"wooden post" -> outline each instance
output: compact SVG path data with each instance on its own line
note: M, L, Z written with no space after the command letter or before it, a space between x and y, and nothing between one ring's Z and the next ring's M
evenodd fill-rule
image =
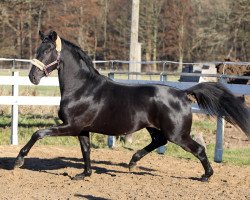
M15 100L16 98L14 105L12 105L12 113L11 134L11 144L14 145L18 145L18 106L17 102L18 92L19 88L18 81L16 81L14 85L12 85L12 96L16 97ZM12 72L12 77L13 75L16 79L17 80L19 75L19 72Z
M129 72L141 72L141 64L139 63L141 60L141 43L138 42L138 38L139 22L139 6L140 0L133 0L132 3L132 11L131 26L131 30L130 49L130 61L133 63L129 63ZM129 75L129 79L134 79L139 78L135 75Z
M129 72L141 72L141 43L138 42L139 21L139 8L140 0L132 0L132 9L131 26L131 30L130 49L130 62L132 63L129 63ZM125 136L125 142L133 143L132 142L132 134L129 134ZM128 75L129 79L140 79L140 75Z

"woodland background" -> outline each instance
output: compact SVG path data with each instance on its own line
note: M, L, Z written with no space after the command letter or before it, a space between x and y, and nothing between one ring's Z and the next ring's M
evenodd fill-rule
M245 61L250 61L250 0L141 0L140 5L139 40L142 44L142 60L169 60L176 61L183 60L184 62L199 61L215 61L224 60L225 57L230 56ZM129 60L129 52L132 0L15 0L0 0L0 57L23 58L32 58L35 54L35 50L39 43L38 30L44 30L53 29L62 37L80 46L95 60Z

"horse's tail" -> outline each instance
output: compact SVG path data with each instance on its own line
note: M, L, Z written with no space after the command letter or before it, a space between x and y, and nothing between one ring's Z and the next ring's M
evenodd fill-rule
M236 97L220 83L211 83L205 82L207 83L201 83L194 86L186 90L187 94L194 96L200 108L206 111L211 115L214 115L222 117L227 121L233 124L238 126L245 132L248 137L250 137L250 114L247 108L244 104L240 99Z

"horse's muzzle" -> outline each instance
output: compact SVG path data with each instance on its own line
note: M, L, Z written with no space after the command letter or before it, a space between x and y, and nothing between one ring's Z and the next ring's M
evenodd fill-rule
M29 78L32 84L33 82L34 85L38 85L40 83L40 79L38 79L32 74L34 73L30 73L29 76Z

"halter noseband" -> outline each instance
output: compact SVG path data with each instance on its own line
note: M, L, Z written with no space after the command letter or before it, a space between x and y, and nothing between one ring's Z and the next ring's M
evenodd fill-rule
M43 71L44 71L45 75L48 76L49 76L50 73L48 72L48 68L56 64L57 64L57 69L59 68L60 60L61 44L61 40L59 36L57 36L56 43L56 50L58 54L57 59L51 63L46 65L42 62L37 59L33 59L31 60L31 64L35 65L38 68Z

